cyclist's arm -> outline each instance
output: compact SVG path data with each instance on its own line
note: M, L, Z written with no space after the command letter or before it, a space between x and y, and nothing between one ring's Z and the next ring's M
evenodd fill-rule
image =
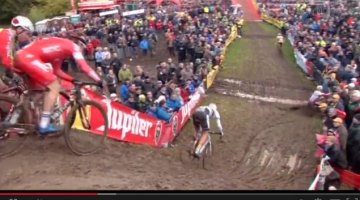
M72 54L75 61L78 65L81 71L83 72L95 81L98 82L102 81L101 80L99 76L97 74L87 63L83 55L82 54L80 47L78 45L74 44L73 54L72 52Z
M13 68L12 49L12 36L10 30L3 30L1 31L0 32L0 58L2 66L3 66L7 69L12 70Z
M73 78L72 77L61 70L61 63L56 63L55 65L54 63L53 70L54 68L54 73L60 78L67 81L72 82L73 80Z
M220 118L220 115L218 111L216 111L215 110L214 115L216 122L216 124L217 128L220 133L223 133L223 130Z

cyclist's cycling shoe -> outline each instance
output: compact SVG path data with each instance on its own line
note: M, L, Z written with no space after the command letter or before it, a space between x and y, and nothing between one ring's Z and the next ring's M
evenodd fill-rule
M54 134L58 132L60 130L52 124L49 124L48 127L44 128L40 128L39 126L38 131L41 136L45 136L50 134Z
M194 152L193 155L195 158L200 158L200 153L198 152Z

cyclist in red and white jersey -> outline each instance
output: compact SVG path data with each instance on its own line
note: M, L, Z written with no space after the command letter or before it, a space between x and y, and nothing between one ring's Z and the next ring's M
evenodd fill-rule
M44 99L43 111L39 125L39 133L45 135L45 134L57 132L58 130L50 121L51 112L58 97L61 86L60 82L57 76L68 81L73 81L72 77L61 71L61 65L64 60L71 58L73 58L83 72L99 84L99 86L102 86L102 82L100 78L96 73L86 62L82 54L81 48L76 44L70 40L54 37L46 37L33 42L27 45L22 49L16 52L14 58L14 62L12 62L11 56L2 59L2 62L5 67L16 72L25 73L29 79L29 86L39 85L44 86L49 89L45 94ZM15 27L16 33L10 40L11 43L6 50L12 49L16 40L22 32L26 31L30 34L33 30L33 26L30 20L24 17L15 17L12 21L13 30ZM53 66L53 71L49 67L49 62ZM22 31L17 32L21 27ZM30 36L26 38L30 41ZM17 41L20 42L26 42L25 38L24 41Z
M58 131L55 126L49 123L52 109L58 97L61 86L60 82L57 77L69 81L73 81L73 78L61 70L61 65L64 60L73 58L80 69L83 72L89 77L99 84L99 86L102 86L102 81L98 75L87 63L82 54L82 49L71 40L57 37L45 37L40 40L33 42L17 52L16 51L14 65L18 69L26 74L30 79L29 84L39 84L50 89L45 95L43 111L39 127L39 133L44 134ZM48 63L52 65L53 70L48 67Z

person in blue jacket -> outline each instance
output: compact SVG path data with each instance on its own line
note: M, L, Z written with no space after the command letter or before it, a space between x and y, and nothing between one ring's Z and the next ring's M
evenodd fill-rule
M170 121L171 117L171 116L166 110L166 102L163 100L158 104L154 102L150 103L149 107L147 109L146 113L151 116L158 119L166 121L167 124Z
M127 80L121 85L120 90L120 94L121 100L122 102L126 102L128 100L129 94L129 87L130 81L129 79L125 79Z
M157 107L156 103L152 102L151 102L148 107L146 111L147 114L155 118L159 118L157 116Z
M185 88L190 95L191 95L195 93L195 87L191 79L187 80L186 83Z
M171 117L171 116L166 110L166 102L167 101L163 100L161 101L160 101L156 111L157 117L158 119L166 121L167 124L170 121Z
M181 102L179 98L178 98L176 93L174 92L173 92L170 97L166 102L167 108L172 110L173 112L177 112L181 107Z
M146 37L144 37L141 41L139 45L140 49L142 50L142 54L145 56L147 55L149 48L149 43Z

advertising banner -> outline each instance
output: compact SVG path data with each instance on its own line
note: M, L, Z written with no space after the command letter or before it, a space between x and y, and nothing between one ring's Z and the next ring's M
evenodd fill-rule
M119 13L119 10L118 9L114 9L112 10L101 12L100 11L99 16L103 16L117 14Z
M219 71L219 66L215 66L213 71L212 69L208 74L206 80L206 89L209 89L212 85Z
M145 13L145 9L140 9L136 10L128 11L122 13L122 16L125 16L123 17L128 16L141 14L144 14Z
M156 128L160 130L163 122L159 120L155 119L144 113L141 113L137 111L127 107L121 104L97 95L90 90L84 89L85 93L84 98L94 101L100 104L105 110L107 114L109 129L108 137L118 140L134 143L148 144L152 146L158 146L159 138L155 137ZM101 116L99 112L95 107L91 107L87 112L89 112L91 127L92 127L90 131L94 133L98 133L104 130L104 125L102 120L98 120L97 116ZM79 129L83 129L82 125L79 118L76 118L73 127Z
M263 19L263 20L277 27L277 28L281 28L283 24L283 22L279 20L264 14L260 17Z
M297 65L303 70L305 74L308 74L306 65L305 62L306 64L306 59L300 52L295 49L294 50L294 54L296 61Z
M76 25L76 24L80 23L80 15L74 15L70 17L70 21L71 23Z
M108 124L109 128L108 137L116 140L150 145L156 147L163 147L172 142L176 135L178 135L180 131L189 119L197 106L201 101L204 96L203 85L190 97L190 100L177 112L173 115L171 121L167 123L161 120L156 119L144 113L134 110L123 105L100 96L87 89L83 89L84 98L99 103L105 110L107 114ZM90 118L91 129L89 130L83 128L79 115L76 116L73 126L76 129L89 131L95 134L101 134L104 129L104 124L102 120L99 120L97 116L100 116L100 112L94 107L88 107L85 111ZM63 120L66 120L66 113L64 113ZM66 99L62 99L63 104Z

